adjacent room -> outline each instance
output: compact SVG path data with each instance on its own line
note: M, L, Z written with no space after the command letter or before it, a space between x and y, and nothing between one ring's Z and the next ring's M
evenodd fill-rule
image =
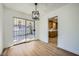
M77 3L0 3L0 55L3 56L78 56L79 54L79 25L78 27L79 23L79 4Z

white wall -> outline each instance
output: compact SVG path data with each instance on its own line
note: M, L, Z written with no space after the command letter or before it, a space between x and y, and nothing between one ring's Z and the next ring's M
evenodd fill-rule
M42 18L40 22L41 22L40 27L40 32L41 30L40 36L41 40L46 41L44 42L48 42L48 18L50 18L54 16L58 16L58 47L59 47L72 52L76 54L79 54L79 4L69 4L59 9L57 9L57 10L50 13L44 17Z
M39 33L40 31L39 35L40 33L39 37L40 35L40 40L45 41L43 42L48 42L48 16L44 15L46 16L41 16L40 21L40 25L39 23L40 27L39 29L40 29Z
M24 13L14 10L10 9L6 7L4 9L4 35L5 33L4 38L4 48L10 46L13 42L13 22L14 18L13 20L14 15L16 17L21 17L27 19L31 19L31 17Z
M40 20L36 20L38 21L35 21L35 30L36 28L35 35L35 39L39 39L40 38L39 35L40 31L39 33L40 29L38 28L40 28L39 23L40 25Z
M0 55L3 49L3 30L2 25L3 27L2 23L3 25L2 21L3 23L2 19L3 21L3 7L1 3L0 6Z

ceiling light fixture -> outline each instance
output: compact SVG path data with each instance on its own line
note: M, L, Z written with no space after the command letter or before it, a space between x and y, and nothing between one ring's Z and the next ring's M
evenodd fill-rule
M35 9L36 10L32 11L32 18L34 21L34 27L33 32L34 30L34 38L35 36L35 30L36 32L35 25L35 21L38 20L39 20L39 11L37 9L37 3L34 3L35 7Z
M37 9L37 5L39 4L35 3L34 2L35 8L35 9L36 10L32 11L32 19L37 20L39 20L39 11Z

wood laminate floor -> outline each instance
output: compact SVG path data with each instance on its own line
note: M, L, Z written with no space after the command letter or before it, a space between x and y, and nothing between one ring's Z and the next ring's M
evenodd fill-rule
M57 37L53 37L55 38L49 38L49 44L53 46L54 47L58 46L57 45Z
M32 41L30 42L17 45L11 47L6 49L5 50L2 55L5 56L76 56L76 55L67 51L63 50L59 48L53 47L49 44L46 43L42 41L36 40L38 41Z

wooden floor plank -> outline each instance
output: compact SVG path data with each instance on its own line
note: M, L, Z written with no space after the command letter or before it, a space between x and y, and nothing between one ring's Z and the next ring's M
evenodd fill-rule
M60 49L56 47L51 47L53 46L42 41L36 40L38 41L32 41L28 43L18 44L20 45L15 45L9 48L5 49L4 53L3 51L3 56L76 56L76 54L71 53L67 51Z

